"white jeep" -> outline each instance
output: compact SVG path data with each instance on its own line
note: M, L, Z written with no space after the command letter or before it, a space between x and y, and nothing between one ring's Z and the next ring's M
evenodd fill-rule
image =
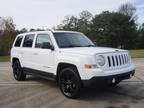
M25 33L18 35L15 40L11 50L11 62L13 69L14 78L19 81L25 80L27 74L33 75L37 75L44 78L56 80L58 82L60 89L65 96L71 98L76 98L80 93L81 88L84 86L91 85L97 82L103 82L110 86L115 86L123 80L131 78L135 72L135 68L131 61L131 58L127 50L117 49L112 48L100 47L95 46L92 41L83 34L79 32L65 31L39 31L33 32Z

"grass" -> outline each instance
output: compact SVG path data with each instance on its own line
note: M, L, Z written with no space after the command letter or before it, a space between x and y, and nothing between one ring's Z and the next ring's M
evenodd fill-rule
M131 57L134 58L144 58L144 49L140 49L142 50L130 50Z
M130 54L132 58L144 58L144 49L140 49L142 50L130 50ZM10 57L8 56L0 56L0 62L3 62L10 61Z
M10 57L8 56L0 56L0 62L3 62L10 61Z

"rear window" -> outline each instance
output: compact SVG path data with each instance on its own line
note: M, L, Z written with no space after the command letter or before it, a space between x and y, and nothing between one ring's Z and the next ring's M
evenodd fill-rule
M24 36L19 36L19 38L18 36L14 46L16 47L20 47L23 37Z
M30 35L26 35L24 40L23 47L32 47L33 42L34 38L35 35L33 34L28 34Z

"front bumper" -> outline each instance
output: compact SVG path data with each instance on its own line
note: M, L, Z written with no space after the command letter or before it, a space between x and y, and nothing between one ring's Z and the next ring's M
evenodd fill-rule
M84 86L89 86L95 83L101 83L111 81L111 83L114 78L119 81L120 81L131 78L131 76L134 76L135 72L135 70L133 70L128 72L115 75L105 76L97 76L90 78L92 79L86 80L82 80Z
M82 80L88 80L94 77L103 77L115 75L121 74L129 72L133 70L135 70L135 68L134 64L129 64L131 65L122 66L124 67L115 68L107 70L106 68L106 70L104 69L99 68L91 69L87 69L79 70L80 75Z

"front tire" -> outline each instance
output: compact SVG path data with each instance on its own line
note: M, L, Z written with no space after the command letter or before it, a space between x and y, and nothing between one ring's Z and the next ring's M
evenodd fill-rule
M19 61L17 60L16 60L13 65L13 74L15 79L19 81L22 81L26 79L26 75L23 71L23 69L22 69Z
M80 78L77 72L77 69L73 67L70 67L62 69L61 73L60 71L59 80L59 86L61 91L65 96L69 98L74 98L72 99L77 98L78 98L80 94L81 86L82 86Z

